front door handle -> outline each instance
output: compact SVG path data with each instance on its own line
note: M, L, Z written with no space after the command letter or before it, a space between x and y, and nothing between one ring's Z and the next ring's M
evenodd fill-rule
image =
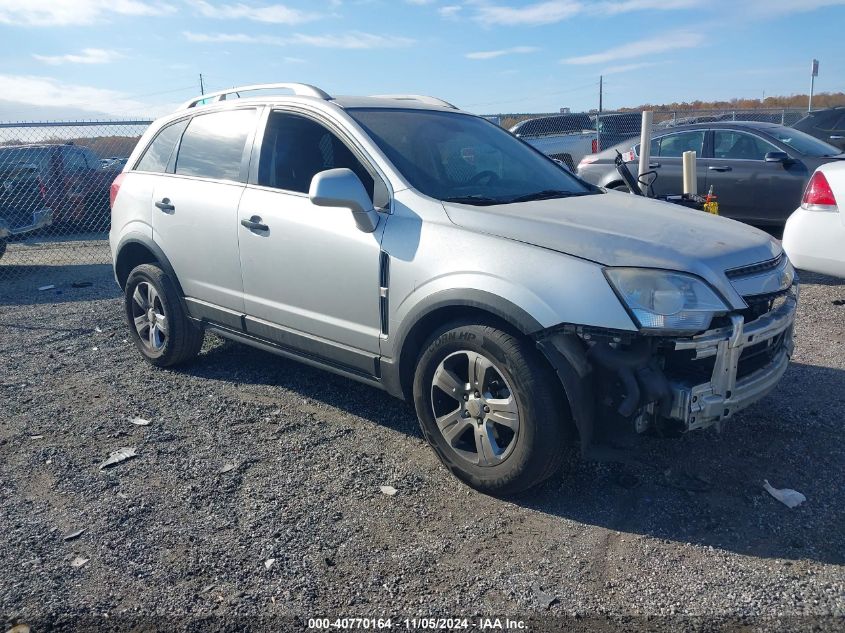
M723 165L721 166L710 166L709 165L708 170L712 171L721 172L727 172L732 170L732 167Z
M169 198L164 198L161 200L155 202L155 206L162 211L166 212L171 213L175 211L175 206L171 202Z
M661 167L661 163L659 162L652 162L654 163L649 163L649 168L652 169L660 168Z
M248 219L242 219L241 222L242 225L250 230L269 231L269 226L263 223L260 216L255 215Z
M845 139L845 136L843 135L831 135L830 138L832 140L841 140Z

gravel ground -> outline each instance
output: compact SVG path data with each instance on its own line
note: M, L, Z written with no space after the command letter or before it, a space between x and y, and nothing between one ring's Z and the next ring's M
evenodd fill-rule
M508 502L473 492L449 475L423 441L412 409L377 390L211 336L197 362L178 370L157 370L142 362L126 334L120 298L106 265L22 267L0 284L0 395L4 407L0 427L0 627L27 621L36 630L76 630L81 627L127 629L141 622L168 622L164 629L246 630L255 617L298 616L274 621L276 629L305 627L308 617L351 616L403 618L429 615L533 618L533 623L600 628L609 622L633 629L721 627L732 617L736 630L794 629L842 630L845 620L845 445L842 440L845 368L845 282L805 275L793 363L777 392L734 419L722 435L702 431L677 440L642 437L625 466L578 461L531 494ZM790 510L763 491L763 480L804 492L808 502ZM138 456L104 471L98 467L113 450L134 447ZM147 427L130 423L135 416L151 421ZM383 484L396 488L395 497L381 493ZM92 281L91 287L72 288L73 281Z

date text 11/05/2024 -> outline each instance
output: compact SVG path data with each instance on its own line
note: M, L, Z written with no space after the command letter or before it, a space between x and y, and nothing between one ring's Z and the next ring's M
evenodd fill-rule
M524 620L505 618L407 618L396 620L392 618L370 618L349 617L345 618L308 618L308 630L390 630L394 629L405 630L516 630L528 630Z

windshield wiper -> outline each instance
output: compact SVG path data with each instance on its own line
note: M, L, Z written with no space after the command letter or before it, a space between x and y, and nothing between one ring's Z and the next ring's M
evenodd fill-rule
M500 204L504 201L488 197L473 195L468 196L459 196L443 198L443 202L450 202L462 204L467 204L480 206L484 206L498 204Z
M550 189L523 195L512 198L507 201L509 203L515 203L549 199L574 197L588 195L592 192L576 192Z

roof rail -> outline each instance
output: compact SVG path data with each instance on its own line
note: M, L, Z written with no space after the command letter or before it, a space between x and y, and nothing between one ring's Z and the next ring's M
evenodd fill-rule
M444 100L431 96L407 94L385 94L383 95L372 95L375 98L391 99L409 101L416 101L430 105L433 105L445 107L452 109L458 109L456 106Z
M289 89L297 96L305 96L312 97L324 100L331 100L332 98L329 94L318 88L309 84L297 83L270 83L268 84L258 84L242 86L206 94L197 97L183 104L179 109L189 109L205 102L212 103L226 100L227 96L244 92L272 89Z

